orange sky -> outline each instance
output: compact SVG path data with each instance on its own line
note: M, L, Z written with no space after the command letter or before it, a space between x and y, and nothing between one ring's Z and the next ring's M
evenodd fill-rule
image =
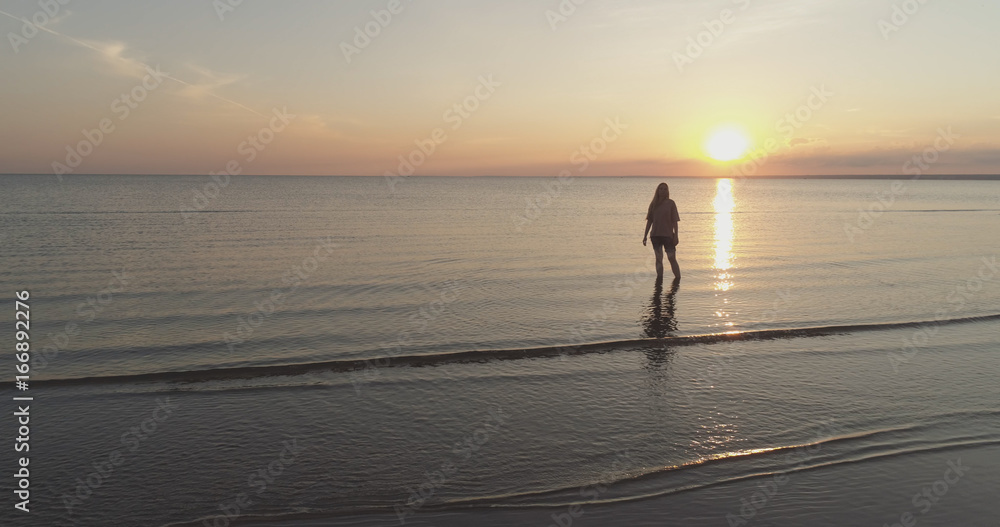
M400 172L400 157L420 160L413 173L429 175L551 175L587 161L586 175L845 174L966 173L1000 173L1000 98L1000 41L993 22L1000 19L1000 5L969 0L929 3L849 0L587 1L577 6L569 1L476 2L453 0L246 2L230 9L224 2L183 4L146 1L62 5L52 14L29 2L0 4L0 27L7 37L0 54L5 80L0 90L4 119L0 129L0 172L205 174L230 168L249 174L381 175ZM757 154L731 163L712 162L704 151L712 132L726 125L741 130ZM21 17L39 21L41 29L23 23Z

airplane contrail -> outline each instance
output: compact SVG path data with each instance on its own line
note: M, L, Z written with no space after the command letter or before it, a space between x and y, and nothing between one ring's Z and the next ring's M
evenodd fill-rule
M106 55L105 51L89 43L58 32L46 27L37 25L29 21L28 23L41 30L65 39L83 47L97 52ZM205 91L208 95L225 102L239 107L261 117L266 119L270 116L261 113L241 103L215 94L210 91ZM166 74L161 76L189 87L196 88L197 86L181 79ZM26 22L26 19L20 18L0 9L1 14L20 22ZM135 62L149 69L153 69L151 66L139 61ZM125 61L130 60L123 57L115 57Z

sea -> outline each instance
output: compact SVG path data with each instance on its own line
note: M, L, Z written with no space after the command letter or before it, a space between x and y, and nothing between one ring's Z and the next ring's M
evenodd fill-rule
M15 526L608 526L998 525L1000 499L1000 180L787 179L443 177L70 176L0 175L0 288L7 313L0 324L4 403L0 524ZM642 242L647 206L659 182L666 181L681 216L677 257L683 278L655 276L653 249ZM21 337L31 343L26 387L14 383ZM30 482L29 513L17 507L22 479ZM19 439L18 412L30 414L30 439ZM17 310L30 310L30 329L18 337ZM27 455L30 478L13 477Z

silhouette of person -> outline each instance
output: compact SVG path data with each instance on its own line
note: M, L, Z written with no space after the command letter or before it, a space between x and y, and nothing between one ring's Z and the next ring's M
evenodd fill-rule
M647 238L651 238L656 259L656 267L657 277L662 279L663 273L663 253L666 252L675 280L679 280L681 276L680 270L676 257L676 247L679 242L679 214L675 202L670 199L669 186L665 183L659 183L648 209L643 245L647 246Z

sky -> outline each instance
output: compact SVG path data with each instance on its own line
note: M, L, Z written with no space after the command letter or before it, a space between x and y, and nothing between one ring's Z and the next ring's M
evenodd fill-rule
M0 0L0 109L0 173L75 174L205 174L221 172L293 175L558 175L563 169L594 176L850 175L1000 174L1000 2L981 0L380 0L366 1L274 0ZM722 130L749 143L743 157L726 162L713 159L706 146Z

